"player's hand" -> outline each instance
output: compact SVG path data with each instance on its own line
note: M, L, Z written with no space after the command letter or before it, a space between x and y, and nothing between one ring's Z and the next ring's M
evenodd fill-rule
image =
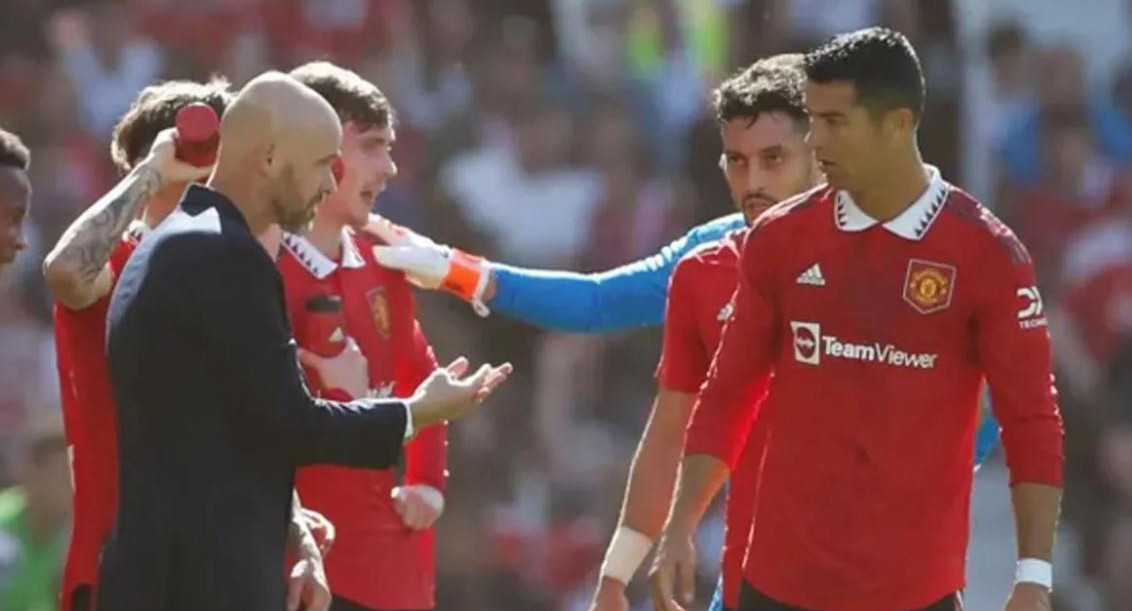
M651 596L657 611L684 611L685 607L680 604L688 605L693 602L696 564L696 551L692 534L669 529L662 536L658 542L657 549L652 568L649 575ZM681 602L676 599L679 593Z
M405 526L412 530L424 530L431 527L439 518L443 512L445 504L443 495L439 490L427 485L420 484L395 487L391 494L394 507Z
M321 560L317 555L306 555L293 566L287 589L287 611L327 611L332 601L331 594Z
M160 132L155 139L148 155L139 165L151 168L157 172L164 184L190 182L205 178L211 173L212 167L198 167L182 161L176 158L175 136L176 128L169 128Z
M1041 585L1032 583L1015 583L1008 599L1004 607L1004 611L1052 611L1052 606L1049 589Z
M304 507L302 509L301 516L314 539L322 556L327 555L332 547L336 537L336 529L331 521L330 521L322 514L318 512Z
M491 274L483 258L446 246L437 244L433 240L389 221L378 215L371 215L364 231L384 241L387 245L374 247L373 251L376 261L385 267L404 271L408 280L419 287L432 290L443 289L455 294L472 303L478 313L485 316L487 312L483 302Z
M302 364L313 369L317 372L321 386L328 389L336 389L344 391L354 398L367 397L369 390L368 363L353 338L347 338L345 347L337 356L327 358L301 348L298 349L298 358Z
M386 267L405 271L408 279L416 285L426 289L438 289L447 275L449 266L448 256L449 248L437 244L429 238L416 233L405 227L395 224L377 214L371 214L363 231L383 241L387 245L374 247L373 251L377 262Z
M413 419L414 429L419 430L425 427L460 418L467 414L472 408L481 403L508 377L512 370L510 362L497 367L486 364L482 366L472 375L463 377L469 366L467 359L460 357L446 367L435 370L418 388L416 392L407 402Z
M630 607L625 591L625 585L614 579L607 577L602 577L600 580L592 602L588 611L629 611Z

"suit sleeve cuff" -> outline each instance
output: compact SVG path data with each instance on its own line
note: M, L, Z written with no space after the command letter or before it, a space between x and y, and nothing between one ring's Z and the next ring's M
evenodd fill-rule
M407 441L411 440L415 434L415 429L412 410L408 402L403 403L406 415L404 435L403 439Z

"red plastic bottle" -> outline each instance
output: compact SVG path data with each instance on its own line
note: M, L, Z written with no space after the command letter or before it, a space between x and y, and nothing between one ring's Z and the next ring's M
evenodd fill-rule
M309 351L327 358L340 354L346 345L345 323L341 300L337 295L323 294L308 299L305 305L302 328L298 330L300 344Z
M198 167L208 167L215 163L219 142L219 118L210 105L198 102L184 106L178 112L175 118L176 135L175 140L175 155L180 160Z

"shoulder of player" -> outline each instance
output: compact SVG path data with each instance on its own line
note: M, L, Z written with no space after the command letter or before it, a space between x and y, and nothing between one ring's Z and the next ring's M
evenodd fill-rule
M1031 261L1029 253L1012 229L973 196L962 189L950 184L950 192L942 212L945 217L952 221L945 226L947 232L955 232L955 242L968 245L980 260L1008 260L1013 264L1025 264Z
M346 233L357 253L362 259L367 267L371 266L386 273L386 282L408 282L403 272L382 266L375 258L373 251L376 246L382 246L388 244L379 237L367 232L347 228Z
M750 233L763 233L769 231L790 231L800 222L805 223L815 214L820 214L819 210L827 210L832 204L834 191L827 184L823 184L784 200L768 209L756 219L751 228Z
M712 241L701 243L685 254L676 263L673 274L686 273L692 270L723 266L734 266L739 257L743 239L748 229L744 225L739 228L731 230L721 237Z

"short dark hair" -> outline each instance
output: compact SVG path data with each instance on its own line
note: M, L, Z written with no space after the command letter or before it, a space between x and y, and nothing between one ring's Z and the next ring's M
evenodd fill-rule
M903 108L911 109L917 119L922 115L925 95L925 85L920 62L911 44L903 34L884 27L871 27L833 37L805 55L806 76L813 82L824 84L836 81L847 81L854 85L858 104L865 107L875 116L888 111Z
M721 124L737 118L747 118L753 122L763 113L774 112L783 112L803 126L809 123L804 100L805 77L803 56L799 54L782 54L757 61L747 68L731 76L713 91L713 104L716 120Z
M225 78L216 76L206 83L183 80L171 80L148 86L141 92L118 122L113 131L111 149L112 158L116 166L124 172L130 170L147 152L160 132L174 126L177 112L182 108L192 103L206 103L221 117L233 97L229 83Z
M17 135L0 127L0 167L12 167L17 169L26 171L30 165L30 153L28 149L22 141Z
M382 128L392 125L395 120L394 112L388 99L380 89L354 72L326 61L314 61L302 65L292 70L289 75L320 94L334 109L342 122L352 121L365 128Z

